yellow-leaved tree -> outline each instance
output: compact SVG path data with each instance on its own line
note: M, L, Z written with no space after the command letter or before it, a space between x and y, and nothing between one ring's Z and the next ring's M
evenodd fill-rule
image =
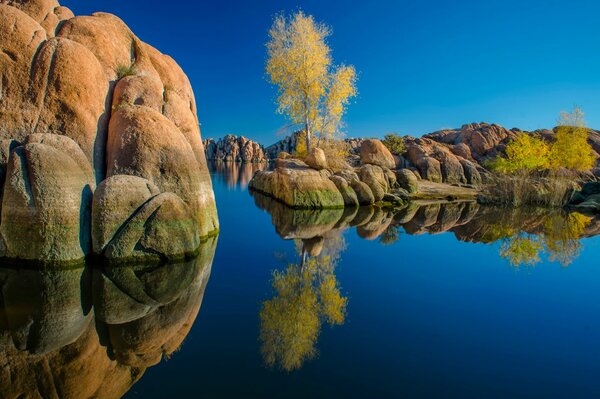
M331 50L325 41L330 34L330 28L321 23L317 23L312 16L300 11L287 18L283 15L276 16L269 32L269 40L267 44L268 57L266 71L272 83L278 86L278 112L286 114L293 123L301 126L306 134L307 151L311 152L312 146L311 140L313 133L325 138L333 138L340 130L342 117L349 100L357 94L356 84L357 76L353 66L334 66L332 62Z
M562 112L558 122L555 135L555 141L552 146L549 156L550 166L554 169L564 168L574 170L587 170L593 167L596 160L594 152L591 146L588 142L589 133L584 120L584 112L576 106L571 113Z
M506 157L496 157L489 165L491 169L503 173L528 172L534 170L544 169L549 167L549 158L550 148L549 144L539 137L524 133L520 133L506 146Z

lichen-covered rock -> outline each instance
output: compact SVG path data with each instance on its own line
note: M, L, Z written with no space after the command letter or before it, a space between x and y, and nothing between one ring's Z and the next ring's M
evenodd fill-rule
M359 202L356 193L348 183L345 179L340 176L335 175L330 177L330 179L335 185L341 194L344 200L345 205L348 207L355 207L359 205Z
M2 202L2 222L0 226L4 247L4 256L29 260L42 260L59 262L81 259L91 251L90 223L91 203L94 186L92 170L79 147L69 137L48 135L31 135L23 145L16 148L10 153Z
M155 183L162 193L171 192L184 202L197 235L205 237L218 229L215 201L198 125L194 95L188 78L174 61L138 39L119 18L104 12L78 18L55 0L10 1L0 0L0 144L0 171L10 172L10 187L5 187L3 201L1 229L6 246L5 256L58 261L78 259L90 253L89 204L94 187L107 177L123 174L141 177ZM18 234L34 230L44 233L33 233L30 248L17 248ZM44 193L27 192L30 185ZM33 169L28 177L24 168ZM23 222L19 227L8 225Z
M412 171L408 169L401 169L396 172L397 181L400 187L404 189L409 193L413 193L417 192L418 188L418 179Z
M316 170L320 170L327 169L328 166L326 157L324 151L320 148L314 148L311 153L307 155L305 159L305 163L310 167Z
M391 169L395 169L395 161L393 156L391 153L380 140L374 139L363 140L360 149L360 158L362 164L370 164L379 166L383 168Z
M441 170L440 163L437 159L430 157L423 157L418 160L416 164L417 168L418 168L423 179L426 179L433 182L442 182L442 175Z
M466 183L463 167L457 157L452 154L445 153L441 156L440 165L441 170L442 174L442 180L447 183L451 184L455 184Z
M303 209L318 208L344 208L344 199L335 185L328 177L296 160L278 160L283 163L273 171L257 171L250 183L249 188L270 196L293 208Z
M387 180L389 190L397 186L397 178L395 172L389 169L383 167L383 171L385 176Z
M479 186L483 183L482 177L476 165L473 163L463 158L460 162L463 168L465 177L467 183L475 186Z
M353 180L349 182L351 187L355 192L360 205L371 205L376 201L373 193L369 186L365 183L359 180Z
M114 175L103 181L98 187L94 195L92 213L92 230L94 253L102 253L106 246L113 238L117 232L138 209L151 198L161 193L156 185L146 179L135 176L125 175Z
M188 206L181 198L172 193L162 193L153 197L137 210L106 246L102 254L109 260L127 260L146 261L150 259L157 260L165 259L176 260L193 253L200 243L200 238L197 233L196 226Z
M389 191L389 187L387 178L382 168L378 166L370 164L364 164L359 170L360 180L369 186L373 194L376 201L381 201L384 195Z

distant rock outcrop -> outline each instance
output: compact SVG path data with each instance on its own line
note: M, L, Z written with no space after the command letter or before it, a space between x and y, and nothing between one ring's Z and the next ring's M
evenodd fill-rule
M210 138L203 141L207 160L215 161L232 162L259 163L269 161L262 146L256 142L249 139L243 136L228 135L217 140Z
M215 201L196 114L196 104L189 80L175 61L142 41L116 16L104 13L75 17L72 12L54 0L0 0L0 185L2 189L0 256L45 261L68 261L80 259L93 252L102 255L110 253L119 258L168 258L192 251L199 246L201 239L219 229ZM94 201L96 186L101 187L103 199ZM104 207L127 203L127 210ZM123 184L130 177L137 177L136 184ZM183 245L171 247L175 235ZM91 237L101 231L102 237Z

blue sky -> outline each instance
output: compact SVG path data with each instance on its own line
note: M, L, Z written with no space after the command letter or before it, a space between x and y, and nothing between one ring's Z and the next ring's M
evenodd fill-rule
M218 1L92 0L66 0L61 2L78 14L89 14L95 11L111 12L121 17L140 38L175 58L189 76L196 94L203 137L219 137L228 133L241 134L267 145L277 140L277 131L286 124L285 118L275 113L276 90L267 81L264 71L267 32L274 14L301 9L334 28L330 42L335 62L354 64L359 72L359 95L347 110L346 131L349 137L369 136L376 137L392 131L402 134L418 135L475 121L495 122L510 128L534 129L553 126L560 112L576 105L583 107L589 126L600 128L600 32L597 21L600 14L600 2L589 0L527 0L431 1L408 0L359 2L323 0L287 1Z

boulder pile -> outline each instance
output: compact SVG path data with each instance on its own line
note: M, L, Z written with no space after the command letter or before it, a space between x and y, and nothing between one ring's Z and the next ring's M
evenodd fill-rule
M273 171L257 171L249 185L251 189L272 197L289 206L297 209L320 208L340 208L383 203L399 204L408 199L409 191L398 186L393 155L379 140L369 139L362 142L360 153L360 167L334 171L329 169L325 154L319 147L313 150L304 161L290 157L288 153L282 152L277 160ZM412 190L414 181L410 180L405 186Z

